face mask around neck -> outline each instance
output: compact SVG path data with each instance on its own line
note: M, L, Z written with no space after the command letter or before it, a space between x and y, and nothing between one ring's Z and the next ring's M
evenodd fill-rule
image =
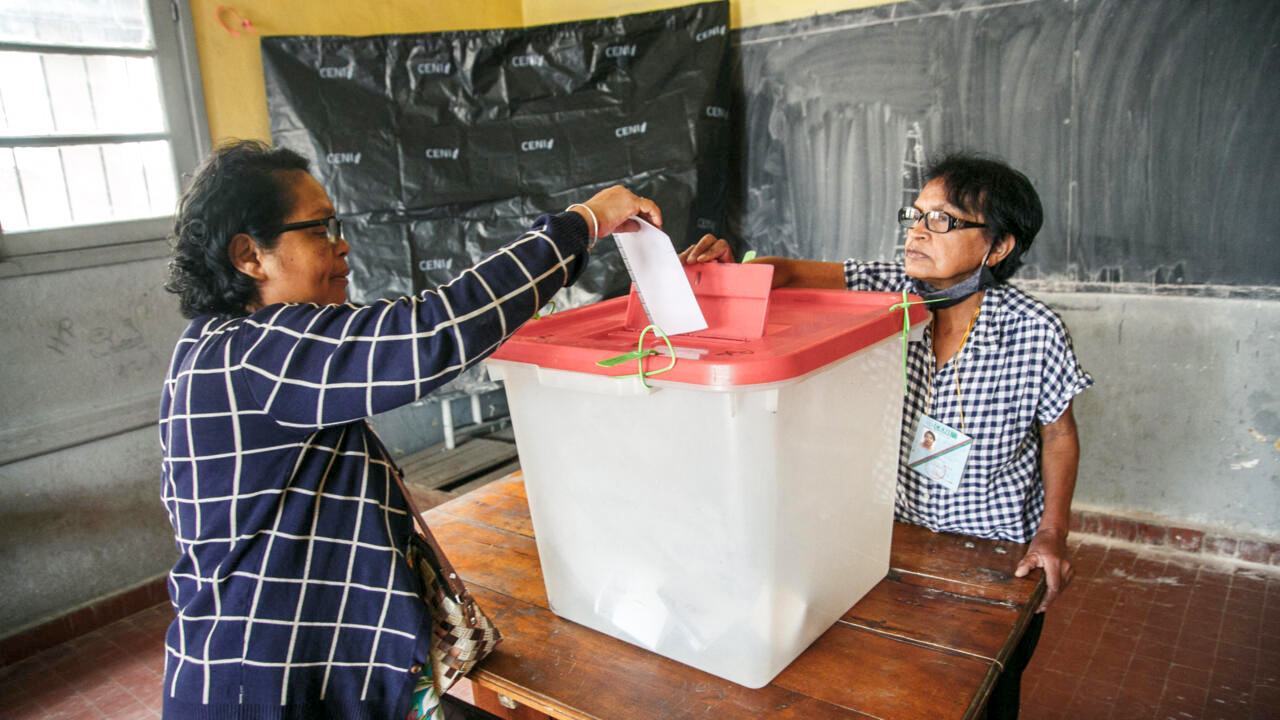
M912 292L927 301L933 301L926 306L932 310L942 309L953 306L975 293L995 285L997 282L987 263L990 252L989 248L979 268L961 282L944 289L938 289L927 283L916 278L911 278Z

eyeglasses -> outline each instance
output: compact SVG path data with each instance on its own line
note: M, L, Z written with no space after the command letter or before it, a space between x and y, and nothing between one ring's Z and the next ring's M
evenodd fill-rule
M913 206L905 206L898 211L898 222L903 228L910 229L923 217L925 221L925 227L930 231L936 233L947 233L954 229L977 228L987 227L987 224L955 218L945 211L936 210L925 212Z
M342 237L342 221L334 215L322 219L285 224L273 229L270 234L276 235L289 231L323 226L326 231L327 240L332 245L336 245Z

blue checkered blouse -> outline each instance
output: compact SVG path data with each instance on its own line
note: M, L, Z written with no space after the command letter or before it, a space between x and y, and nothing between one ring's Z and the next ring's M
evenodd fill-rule
M399 472L364 418L417 400L489 354L562 287L572 283L586 264L587 224L575 213L540 217L532 229L438 290L369 306L275 304L245 317L204 316L193 321L176 346L161 403L162 494L181 552L168 584L177 617L167 631L163 716L188 720L206 718L404 718L420 666L427 664L429 619L417 579L401 556L412 523L406 503L391 474Z
M904 408L895 519L940 531L1027 543L1034 534L1044 511L1044 489L1040 471L1041 426L1059 419L1073 397L1094 383L1077 361L1068 331L1061 319L1043 303L1008 284L987 289L975 325L961 352L931 375L933 363L931 333L925 332L923 341L908 343L908 389ZM925 414L958 430L963 412L964 432L975 439L960 485L953 493L906 467L919 416ZM848 289L899 293L911 285L901 263L847 261L843 268ZM960 392L955 391L958 371Z

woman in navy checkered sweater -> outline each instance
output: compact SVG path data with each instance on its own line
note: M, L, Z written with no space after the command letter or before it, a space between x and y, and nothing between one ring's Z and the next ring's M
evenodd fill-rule
M581 274L595 238L630 228L633 214L661 224L659 208L621 187L610 188L563 213L541 216L523 235L436 290L366 306L346 305L348 246L327 194L298 154L249 141L222 146L198 170L178 209L168 289L178 294L190 326L178 341L163 390L160 423L163 495L180 554L168 584L177 616L168 631L163 715L186 720L204 718L405 718L416 682L428 664L429 615L416 577L402 557L412 518L392 475L396 467L364 418L418 399L485 357L551 298Z
M1071 580L1066 541L1079 454L1077 431L1071 408L1072 398L1093 383L1079 366L1065 324L1048 306L1007 284L1043 223L1040 197L1026 176L1000 162L969 155L951 155L926 169L926 184L912 205L900 209L897 220L908 230L903 262L821 262L772 257L755 260L775 265L774 285L913 293L931 301L932 323L922 342L911 343L907 359L909 383L905 402L895 517L899 520L947 532L1030 543L1015 572L1020 578L1036 567L1043 568L1048 589L1037 612L1043 613ZM947 485L909 467L910 452L933 422L974 439L961 477ZM1043 616L1038 614L993 691L988 707L990 718L1017 717L1020 674L1035 646ZM708 235L681 254L685 263L733 261L729 243Z

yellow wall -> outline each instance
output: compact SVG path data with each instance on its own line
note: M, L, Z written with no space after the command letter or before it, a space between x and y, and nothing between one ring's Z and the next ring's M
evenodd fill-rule
M258 0L231 5L262 35L365 35L511 27L522 25L521 0L489 0L441 1L377 0L357 4L341 0ZM219 22L215 11L225 0L190 0L210 131L215 142L227 138L270 139L261 56L257 36L242 32L239 38L232 37ZM239 31L234 14L225 9L222 15L228 26Z
M528 26L635 13L688 4L679 0L476 0L437 2L417 0L379 0L356 4L341 0L258 0L229 6L246 18L261 35L364 35ZM224 0L190 0L210 131L215 142L228 138L270 139L261 57L257 36L242 32L239 38L232 37L220 24L214 12ZM732 27L754 26L811 15L882 4L887 0L731 0ZM234 30L241 30L233 13L224 9L223 18Z
M690 4L697 0L659 0L523 0L523 24L529 26L583 19L622 15ZM730 0L731 26L735 28L748 27L794 19L804 16L830 13L851 9L887 4L894 0Z

